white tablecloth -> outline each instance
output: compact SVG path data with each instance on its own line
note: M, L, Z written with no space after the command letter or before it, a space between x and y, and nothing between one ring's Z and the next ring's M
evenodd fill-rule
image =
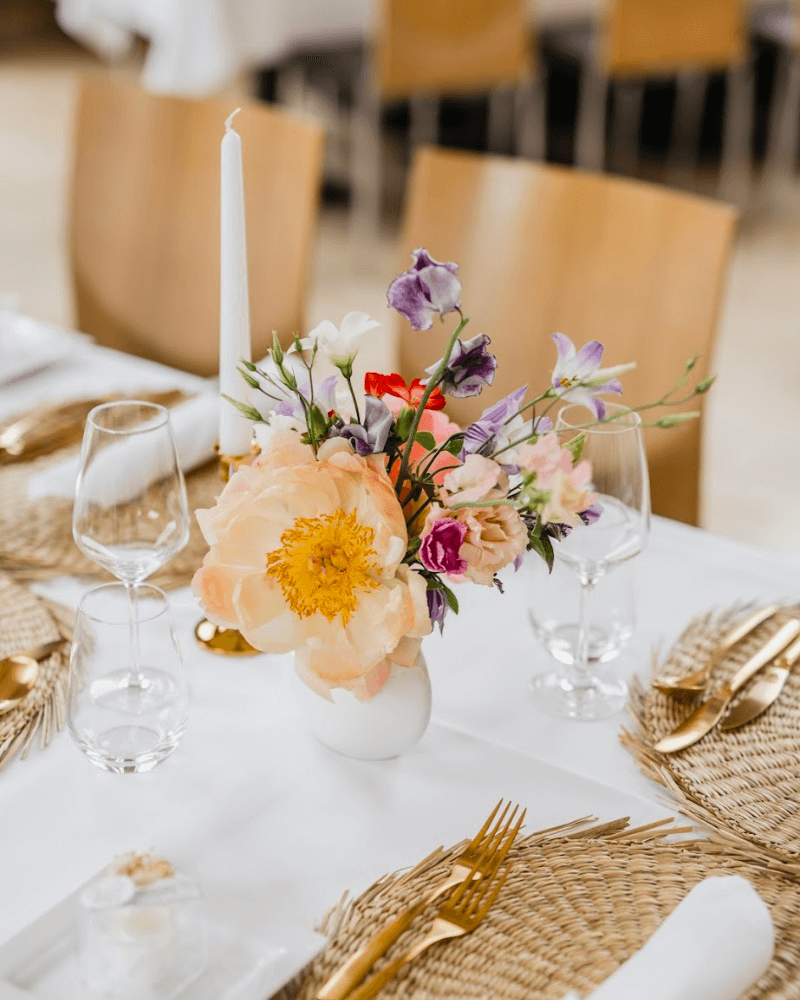
M381 874L414 863L434 848L470 835L500 795L527 805L529 830L592 813L606 819L628 814L638 823L669 813L617 740L623 716L591 724L557 721L540 714L528 696L530 674L549 665L547 656L536 646L526 620L524 582L510 576L505 594L472 586L460 588L461 614L424 644L434 690L434 722L418 746L395 762L365 763L342 758L317 745L297 722L286 690L287 656L221 660L195 646L191 632L200 614L188 589L170 595L193 690L192 718L186 736L173 756L148 774L122 776L101 772L88 763L63 731L48 748L10 765L0 776L0 943L57 902L121 851L154 849L199 879L218 915L253 932L287 916L310 926L348 889L357 893ZM656 518L648 548L637 562L639 630L617 667L625 675L648 670L651 646L674 638L694 613L739 600L797 597L798 563ZM0 416L47 398L192 382L191 377L89 345L70 360L0 393ZM64 579L41 586L45 592L73 606L92 582Z

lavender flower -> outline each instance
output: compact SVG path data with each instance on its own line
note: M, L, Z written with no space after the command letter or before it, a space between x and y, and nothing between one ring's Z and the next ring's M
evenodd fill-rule
M479 395L484 386L492 384L497 364L495 357L486 350L487 346L490 342L490 338L482 333L466 341L457 340L452 349L439 387L443 393L459 398ZM441 360L425 370L429 375L433 375L441 365Z
M466 431L461 458L462 462L466 454L475 453L498 432L502 429L508 419L517 413L527 390L527 386L523 386L484 411L475 423L470 425Z
M599 368L605 347L598 341L591 341L577 351L571 340L562 333L552 334L558 350L558 360L553 373L552 384L557 396L593 410L598 420L605 420L605 403L598 397L604 393L622 394L622 386L615 376L634 367L635 363L624 364L604 369Z
M413 263L411 268L397 276L389 287L387 295L388 304L407 318L413 328L419 330L430 329L435 315L443 315L460 309L460 299L461 285L457 277L458 266L455 262L442 263L432 259L425 248L418 248L412 252Z
M431 571L452 574L463 574L468 568L468 562L460 557L459 552L467 532L467 525L450 518L440 518L434 521L430 532L423 538L418 554L421 564Z
M438 624L440 628L440 633L443 632L443 628L444 620L449 609L448 604L443 591L439 589L428 589L426 595L429 615L434 626Z
M356 452L363 456L383 452L392 425L393 415L386 404L381 400L371 396L366 396L363 420L361 424L351 423L331 430L331 437L339 436L348 440Z

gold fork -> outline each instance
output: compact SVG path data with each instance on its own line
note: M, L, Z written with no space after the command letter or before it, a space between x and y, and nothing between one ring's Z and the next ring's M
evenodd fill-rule
M503 805L502 798L494 808L481 828L453 865L450 874L433 888L419 903L405 911L397 918L376 933L327 980L317 994L318 1000L343 1000L348 994L366 975L375 963L407 929L419 913L446 892L477 873L486 874L496 871L508 852L523 822L526 810L517 817L518 808L516 804L510 814L511 802L507 803L498 817L498 813Z
M466 879L454 889L450 897L441 905L427 934L403 954L389 963L377 973L347 996L346 1000L372 1000L403 966L411 962L433 944L469 934L479 926L495 901L511 869L511 863L500 873L499 866L487 874L481 874L476 864Z

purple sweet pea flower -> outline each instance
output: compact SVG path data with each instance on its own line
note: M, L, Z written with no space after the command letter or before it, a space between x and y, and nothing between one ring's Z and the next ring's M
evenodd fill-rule
M457 398L479 395L484 386L492 384L497 364L495 357L486 350L487 346L490 342L490 338L482 333L466 341L457 339L451 351L443 377L438 386L444 394L449 394ZM437 363L425 370L429 375L433 375L441 363L441 359Z
M439 589L428 589L426 595L429 615L433 625L439 624L441 634L443 630L444 620L449 609L448 604L443 591Z
M457 277L458 266L455 262L442 263L432 259L425 248L417 248L411 255L414 262L410 268L396 277L390 285L387 295L388 304L407 318L413 328L419 330L430 330L435 315L443 315L460 309L460 299L461 285Z
M356 452L362 456L383 452L392 425L393 415L384 401L371 396L365 396L365 403L364 414L361 424L355 423L346 424L339 428L332 429L331 436L338 436L348 440Z
M528 386L523 386L484 411L478 419L467 428L461 457L462 462L464 455L478 452L482 445L502 429L506 422L518 412Z
M615 376L634 367L635 363L620 365L604 369L600 368L604 347L599 341L590 341L577 352L571 340L560 332L552 335L558 349L558 360L554 370L552 383L557 396L593 410L598 420L605 420L605 403L598 397L604 393L622 394L622 385Z
M583 511L579 512L579 516L585 525L590 525L595 523L601 517L603 510L602 505L596 502L595 504Z
M431 571L452 574L462 574L468 569L468 562L459 556L459 551L467 532L467 525L449 518L440 518L433 522L432 528L422 541L418 555L423 565Z
M321 412L326 415L335 408L335 393L337 382L337 375L332 375L325 379L316 387L314 395L314 402ZM297 396L293 393L290 398L284 400L276 405L273 412L277 415L294 417L301 420L305 420L305 409ZM311 394L310 384L307 382L298 384L298 392L309 402Z

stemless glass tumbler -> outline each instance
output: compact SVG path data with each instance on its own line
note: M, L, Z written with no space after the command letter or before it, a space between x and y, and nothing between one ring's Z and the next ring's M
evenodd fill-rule
M555 558L576 574L580 583L572 662L552 671L534 677L533 686L537 702L546 712L563 717L586 720L605 718L619 711L625 704L627 686L623 680L595 669L591 662L591 599L596 584L613 568L637 555L644 547L649 530L650 506L649 479L640 418L636 413L617 404L606 403L606 421L587 427L588 411L581 405L569 405L559 412L555 429L564 443L580 433L586 434L583 455L592 465L591 489L596 495L602 513L595 523L575 527L566 538L554 544Z
M123 584L112 582L89 591L80 602L71 652L68 701L68 725L74 741L96 766L118 772L148 771L174 750L186 728L188 713L188 685L166 595L158 587L140 584L133 609ZM138 636L137 660L134 664L128 636L132 623Z

